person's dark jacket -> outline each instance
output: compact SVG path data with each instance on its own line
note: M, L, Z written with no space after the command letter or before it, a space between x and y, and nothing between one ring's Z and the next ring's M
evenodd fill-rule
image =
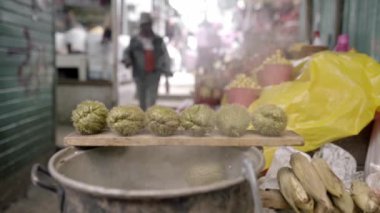
M133 78L137 78L141 77L146 74L145 70L144 51L143 46L141 42L137 36L131 38L129 46L124 53L124 57L123 61L127 66L131 65L133 72ZM154 59L155 67L154 72L157 72L161 74L167 75L171 75L170 64L170 59L167 51L166 46L163 40L160 36L154 35L153 39L154 55Z

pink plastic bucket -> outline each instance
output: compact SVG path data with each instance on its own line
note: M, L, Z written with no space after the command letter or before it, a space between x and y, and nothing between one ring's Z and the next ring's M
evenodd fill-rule
M266 64L263 69L257 73L258 80L261 86L265 87L266 86L281 84L281 83L292 80L291 79L292 73L292 67L291 65L279 64Z
M243 106L248 107L257 99L259 98L260 94L261 91L259 89L241 88L231 88L226 91L227 98L227 102L230 104L238 104Z

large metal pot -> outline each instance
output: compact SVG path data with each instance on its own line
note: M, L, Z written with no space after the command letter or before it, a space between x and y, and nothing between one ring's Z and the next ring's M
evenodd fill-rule
M105 147L82 150L71 147L61 150L50 159L48 165L48 172L39 165L35 165L32 171L32 182L57 193L62 197L61 208L62 212L73 213L121 212L134 213L253 213L255 208L261 208L260 202L257 193L255 178L253 174L261 171L264 165L264 160L260 151L255 148L244 149L238 148L164 146L109 148ZM186 180L186 176L190 168L195 165L204 164L211 162L221 164L225 170L225 178L220 181L205 185L197 186L190 186ZM52 176L48 181L40 176ZM251 178L251 184L247 181L247 177ZM256 195L252 198L252 189ZM246 171L242 173L242 167Z

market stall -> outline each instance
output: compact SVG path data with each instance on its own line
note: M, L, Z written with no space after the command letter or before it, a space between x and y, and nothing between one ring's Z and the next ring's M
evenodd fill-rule
M286 131L287 116L281 109L273 105L264 106L252 115L252 122L256 127L256 131L246 131L251 122L250 115L245 107L238 105L225 105L216 112L206 105L195 105L186 109L179 114L171 108L156 105L143 112L138 106L118 106L108 111L104 104L96 101L85 101L78 105L71 115L76 132L67 136L64 141L69 147L57 153L50 159L48 171L37 165L32 172L32 179L35 184L58 192L61 198L61 211L66 212L91 212L99 208L109 211L119 211L124 208L130 211L134 208L143 209L154 209L153 212L177 212L184 208L188 208L195 212L204 211L230 212L237 209L241 212L262 212L261 201L259 197L256 175L260 173L264 165L263 155L254 146L303 145L303 139L293 132ZM51 176L58 185L53 186L41 179L42 174ZM82 151L71 146L86 147L99 147ZM184 199L180 204L176 203L178 199ZM220 202L229 204L225 208ZM107 178L108 174L112 174L112 178ZM122 164L125 170L119 169ZM268 116L268 112L275 118Z
M223 57L210 56L216 52L203 46L199 50L208 49L196 72L196 80L193 105L179 109L156 105L145 110L133 105L108 107L97 101L86 101L79 103L72 113L71 119L76 131L65 137L65 148L50 159L48 170L37 165L32 172L33 183L58 193L61 199L61 211L66 212L93 212L99 209L112 212L182 212L261 213L272 209L294 212L380 212L379 162L377 157L378 143L378 123L376 113L380 105L380 64L372 58L349 48L347 35L340 36L334 51L329 51L327 45L317 42L309 44L296 43L292 36L298 30L293 24L299 15L296 11L299 5L289 1L282 1L290 8L274 10L278 17L274 28L267 20L276 4L258 7L254 19L265 33L276 32L275 38L262 35L256 40L249 39L258 32L247 30L240 57L230 58L228 54ZM359 167L357 161L351 153L332 143L337 140L356 135L375 119L375 123L371 145L367 155L366 171ZM46 174L55 185L48 184L40 177ZM204 26L215 27L204 22Z

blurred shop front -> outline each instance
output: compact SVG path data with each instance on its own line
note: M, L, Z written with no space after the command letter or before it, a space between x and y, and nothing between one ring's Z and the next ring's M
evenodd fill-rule
M73 1L70 0L57 2L56 7L56 17L55 21L56 29L55 35L56 49L56 69L58 77L56 95L57 97L56 102L57 120L60 122L69 122L71 111L76 105L79 102L86 99L92 99L102 101L108 106L111 106L116 100L113 90L114 85L113 76L113 49L112 28L111 1L106 1L102 0L98 1Z
M109 107L119 104L137 104L135 97L135 89L130 68L126 68L122 62L124 50L128 47L131 36L138 32L140 13L145 12L151 13L154 19L154 31L161 36L166 36L168 23L174 19L170 19L175 12L165 0L148 0L144 1L132 0L120 0L110 1L98 0L79 1L67 0L57 4L56 27L56 63L58 76L57 97L57 120L63 124L69 122L71 111L79 102L88 99L101 101ZM174 75L174 79L161 79L160 94L165 97L169 94L169 83L175 86L170 90L171 94L176 94L175 82L182 78L184 74ZM182 69L181 58L177 49L172 46L173 42L167 41L168 50L173 59L173 69L178 71ZM179 89L182 96L188 96L189 91L181 92L181 87Z

